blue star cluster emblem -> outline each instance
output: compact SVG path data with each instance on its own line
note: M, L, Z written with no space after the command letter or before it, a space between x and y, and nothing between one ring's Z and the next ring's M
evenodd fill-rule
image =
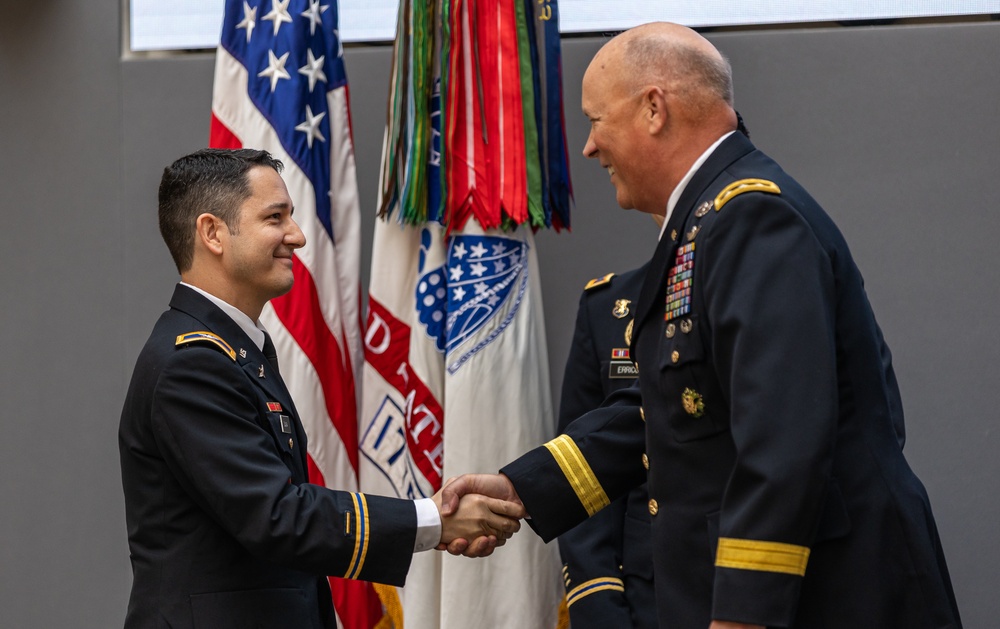
M430 243L430 235L426 229L422 235L420 268L422 273L418 279L415 297L419 320L428 335L436 341L438 350L448 353L449 371L453 373L469 358L495 339L509 323L521 302L527 282L527 245L519 240L497 236L455 235L450 238L446 264L425 271L425 249ZM470 347L462 347L499 314L504 313L503 319L497 323L491 333Z

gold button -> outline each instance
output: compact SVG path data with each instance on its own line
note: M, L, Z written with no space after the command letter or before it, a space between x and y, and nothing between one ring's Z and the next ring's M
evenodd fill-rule
M649 468L649 460L647 454L643 453L642 456L642 462L645 469L648 470Z
M644 412L644 410L641 406L640 408L640 413L641 419L645 422L646 420Z
M665 329L665 335L668 339L674 337L676 331L676 327L674 323L668 323Z
M693 323L691 319L685 319L681 321L680 326L681 331L685 334L687 334L691 332L693 328Z
M680 356L679 351L676 350L672 352L671 357L673 363L678 363L680 358Z
M650 499L648 505L649 513L654 516L658 513L658 505L655 499Z
M289 438L288 444L289 442L289 447L292 448L294 447L294 443L292 438Z

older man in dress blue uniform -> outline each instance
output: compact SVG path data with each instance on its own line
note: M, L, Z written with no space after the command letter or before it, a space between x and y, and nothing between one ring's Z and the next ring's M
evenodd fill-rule
M646 452L656 595L660 627L675 629L755 629L759 627L957 629L961 622L926 491L902 455L898 394L860 272L841 233L815 200L794 179L736 130L729 64L707 40L683 26L659 23L631 29L603 46L590 65L583 80L583 109L593 125L584 152L608 171L621 207L666 214L667 220L637 302L631 354L638 366L639 387L614 394L603 407L574 422L563 435L507 465L498 476L468 476L451 485L446 501L472 489L520 497L529 512L531 525L545 540L555 537L643 481L642 455Z

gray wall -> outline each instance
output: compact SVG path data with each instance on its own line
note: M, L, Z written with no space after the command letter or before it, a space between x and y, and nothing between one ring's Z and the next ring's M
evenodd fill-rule
M155 188L164 164L206 143L214 58L206 54L123 61L119 56L120 2L7 3L0 27L0 202L5 236L0 252L3 305L0 322L2 431L0 442L0 627L120 627L130 582L116 443L118 413L134 358L176 279L155 227ZM1000 353L996 324L1000 229L993 192L1000 164L1000 65L1000 22L864 28L749 30L710 34L710 38L734 60L738 104L758 145L779 160L823 202L850 240L895 360L907 413L909 458L931 495L967 627L993 627L1000 612L997 584L1000 547L994 540L999 521L995 413L1000 404L1000 386L990 365ZM578 109L580 77L600 39L566 39L563 69L577 206L572 233L538 237L554 388L558 392L579 291L588 278L639 265L652 250L655 234L651 220L619 211L604 172L578 155L588 129ZM376 46L347 50L363 208L373 209L390 50Z

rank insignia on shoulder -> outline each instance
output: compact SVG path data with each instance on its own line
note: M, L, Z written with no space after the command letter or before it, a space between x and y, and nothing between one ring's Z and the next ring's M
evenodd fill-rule
M704 414L704 401L702 395L689 388L685 388L682 395L682 405L685 411L693 417L698 418Z
M714 206L716 211L720 211L727 202L738 196L747 192L764 192L772 194L780 194L780 188L773 182L761 179L750 178L736 181L728 185L715 197Z
M625 317L630 313L628 305L632 302L628 299L617 299L612 311L613 317L620 319Z
M236 353L230 345L219 336L211 332L205 331L196 331L176 336L175 346L182 346L194 343L204 343L212 345L216 347L234 361L236 360Z
M602 277L590 280L585 286L583 290L588 291L594 288L602 286L608 284L614 276L614 273L610 273Z

